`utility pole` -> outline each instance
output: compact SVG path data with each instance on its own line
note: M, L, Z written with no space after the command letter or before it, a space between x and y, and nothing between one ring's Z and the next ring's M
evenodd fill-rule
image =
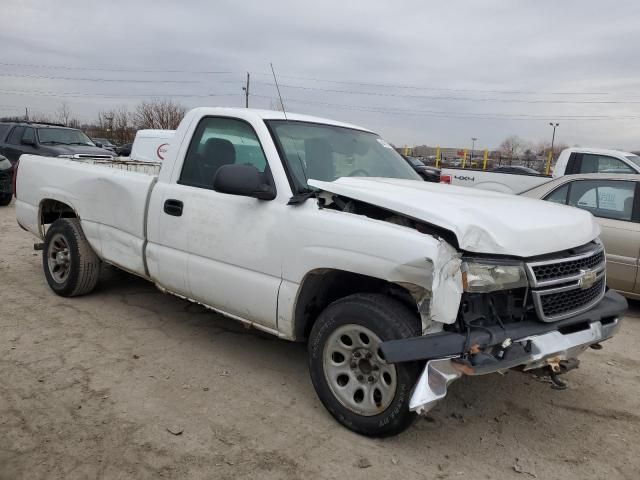
M556 128L559 126L559 123L550 122L549 125L552 126L553 130L552 138L551 149L549 153L547 163L545 169L545 174L548 175L550 171L551 163L553 158L554 152L554 145Z
M246 85L245 87L242 87L242 89L245 93L245 108L249 108L249 104L250 84L250 74L251 73L247 72Z
M25 107L25 121L29 121L28 109L29 108Z
M473 159L474 153L475 143L477 140L477 138L476 137L472 137L472 144L471 155L470 160L471 158L471 164L473 163Z

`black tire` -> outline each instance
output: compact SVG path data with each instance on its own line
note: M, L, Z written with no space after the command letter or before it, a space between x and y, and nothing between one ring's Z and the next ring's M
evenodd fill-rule
M420 320L401 303L387 296L378 294L355 294L336 301L330 305L320 314L311 331L308 346L310 376L315 389L322 403L337 421L349 429L362 435L380 437L395 435L409 427L416 416L409 408L411 394L419 373L419 364L395 364L396 379L396 388L390 404L379 414L360 415L344 405L334 393L327 380L323 357L326 347L328 353L331 348L328 344L333 332L346 325L355 325L364 327L374 333L382 341L420 336Z
M49 228L46 233L42 257L45 276L50 288L57 294L64 297L72 297L87 294L95 288L99 277L101 261L88 243L77 218L56 220ZM66 245L66 249L61 250L68 259L65 268L65 275L60 275L51 264L56 260L51 260L60 245Z
M12 197L12 195L10 194L0 194L0 207L7 206L11 203Z

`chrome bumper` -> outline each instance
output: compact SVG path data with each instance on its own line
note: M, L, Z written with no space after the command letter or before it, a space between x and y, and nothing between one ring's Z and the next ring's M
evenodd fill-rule
M521 338L513 343L528 343L529 348L527 354L511 361L504 361L480 367L468 367L456 361L460 356L429 360L426 365L414 389L410 402L410 410L421 414L425 414L434 407L437 402L446 396L448 385L463 375L479 375L498 372L517 367L529 370L538 368L576 357L592 345L610 338L620 329L621 320L617 317L606 322L596 321L589 324L587 328L571 333L563 334L559 331L553 331L538 335Z

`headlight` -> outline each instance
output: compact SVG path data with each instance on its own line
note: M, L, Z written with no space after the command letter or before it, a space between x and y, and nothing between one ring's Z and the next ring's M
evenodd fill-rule
M477 260L463 262L462 269L463 287L465 292L489 292L528 286L528 281L526 273L522 264L501 264L494 261L485 263Z

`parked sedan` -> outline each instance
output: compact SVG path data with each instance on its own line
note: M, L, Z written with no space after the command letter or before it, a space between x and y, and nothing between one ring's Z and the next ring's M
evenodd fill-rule
M132 143L128 143L120 146L121 147L117 147L116 152L117 155L123 157L127 157L131 155L132 145Z
M426 181L438 183L440 180L440 169L438 168L425 165L422 161L412 157L408 157L402 156L420 176Z
M640 281L637 281L640 250L640 177L635 174L581 174L561 177L522 193L521 195L553 202L583 209L592 213L602 228L601 238L606 251L607 267L607 285L630 298L640 299Z

